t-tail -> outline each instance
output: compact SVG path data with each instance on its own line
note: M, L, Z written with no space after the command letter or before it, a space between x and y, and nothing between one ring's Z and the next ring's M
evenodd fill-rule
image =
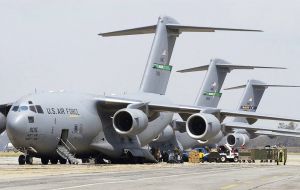
M225 28L202 27L181 25L174 19L168 16L159 17L157 24L149 26L137 28L123 30L98 34L104 37L108 36L112 36L133 35L142 34L155 33L155 35L150 53L144 73L142 81L140 87L140 91L144 92L160 94L165 94L172 68L170 61L176 39L182 32L215 32L216 30L233 31L254 31L259 32L260 30L235 29Z
M265 91L268 87L300 87L300 86L288 85L275 85L267 84L261 81L251 79L253 80L248 80L247 84L229 88L223 89L225 90L229 90L245 88L243 95L237 109L240 111L245 111L254 112L256 111L259 104ZM256 122L256 120L252 119L238 118L234 118L234 121L239 122L246 122L250 124L252 124Z
M238 65L234 65L224 60L220 59L212 59L208 65L201 66L182 70L176 71L183 73L190 72L203 71L207 70L205 77L199 92L195 101L194 105L198 106L209 107L217 107L219 102L222 95L221 90L222 86L227 75L229 73L233 70L240 69L253 69L257 68L278 69L285 69L281 67L264 67L260 66Z

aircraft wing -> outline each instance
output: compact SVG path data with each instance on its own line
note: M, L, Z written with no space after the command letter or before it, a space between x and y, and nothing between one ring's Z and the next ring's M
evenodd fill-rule
M300 138L300 135L289 133L281 133L277 132L263 131L256 131L255 134L260 135L275 136L291 137L293 137Z
M300 120L298 119L286 117L278 116L274 115L262 114L256 112L238 111L220 110L220 114L225 116L240 117L250 118L255 119L259 119L274 120L289 121L300 122Z
M287 136L300 137L300 131L298 130L292 130L276 128L257 126L253 126L246 123L240 122L227 122L229 123L224 123L223 126L227 128L243 129L254 132L256 134L264 135L277 136Z
M8 113L13 103L10 103L6 104L1 104L0 107L0 111L3 115L7 116Z
M270 115L256 113L252 112L240 111L232 111L214 108L184 105L170 104L157 103L149 101L150 102L144 102L140 100L131 99L116 97L102 97L96 98L99 102L102 107L103 108L114 112L120 109L128 107L130 105L137 105L134 107L138 108L137 106L141 107L145 107L146 110L153 112L172 112L182 114L186 114L185 120L189 115L200 112L202 111L220 116L222 118L230 116L235 117L242 117L256 119L276 120L285 121L289 121L300 122L300 119Z

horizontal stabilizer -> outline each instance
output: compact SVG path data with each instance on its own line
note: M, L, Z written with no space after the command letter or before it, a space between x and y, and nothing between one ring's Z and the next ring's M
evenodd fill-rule
M240 29L224 28L205 27L191 26L190 26L175 24L165 24L166 28L174 31L179 34L183 32L206 32L225 31L240 31L259 32L263 32L260 30ZM157 25L153 25L149 26L141 27L129 29L116 31L104 33L100 33L99 35L104 37L115 36L131 35L144 34L155 33Z
M257 32L264 32L261 30L256 30L246 29L242 29L224 28L207 27L191 26L175 24L166 24L167 28L177 30L180 32L214 32L219 30L220 31L240 31Z
M273 67L257 66L241 65L237 65L229 64L225 62L226 63L217 63L216 66L222 68L228 68L229 70L230 71L236 69L254 69L258 68L265 69L285 69L287 68L279 67ZM182 73L190 72L203 71L208 70L209 66L210 65L204 65L202 66L196 67L180 70L176 71Z
M292 85L277 85L261 84L252 84L253 87L262 87L266 88L271 87L300 87L300 86ZM242 85L233 87L227 88L223 89L225 90L229 90L238 89L244 88L247 86L245 85Z
M145 34L154 33L156 29L156 25L151 25L153 26L147 26L143 27L135 28L124 30L117 31L105 33L100 33L99 35L104 37L113 36L131 35L140 34Z

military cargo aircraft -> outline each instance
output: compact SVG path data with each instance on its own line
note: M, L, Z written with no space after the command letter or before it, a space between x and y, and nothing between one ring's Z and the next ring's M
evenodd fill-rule
M238 129L234 129L234 126L228 126L224 124L222 130L220 130L218 134L209 139L193 139L186 131L185 122L173 121L173 127L169 126L164 129L164 131L150 144L154 148L158 148L161 150L173 150L175 146L185 150L197 146L204 146L208 145L213 146L220 142L224 143L228 143L233 146L238 146L245 145L247 140L248 131L252 131L251 139L252 138L256 137L258 133L257 129L247 123L234 123ZM273 69L286 69L281 67L266 67L256 66L234 65L221 59L212 59L209 65L207 65L177 71L183 73L207 70L203 83L200 89L195 102L193 105L205 107L217 107L222 95L220 91L227 75L227 74L236 69L252 69L256 68ZM238 110L242 111L254 111L258 105L265 89L269 86L261 82L253 80L250 80L247 85L247 90L244 94ZM300 133L296 131L288 131L282 130L283 131L273 128L269 128L266 130L260 130L260 134L268 133L269 135L290 136L298 137ZM272 85L270 86L290 87L298 87L300 86L282 85ZM246 121L245 118L235 118L234 121ZM239 130L241 125L248 130ZM232 133L233 129L236 133ZM251 102L246 102L251 99ZM256 136L253 135L255 131ZM266 129L265 127L260 129ZM249 105L254 104L256 105Z
M183 32L213 32L217 30L238 31L255 31L250 30L204 27L198 27L181 25L171 17L159 17L157 25L99 34L103 36L111 36L155 33L154 39L139 91L137 93L115 96L104 96L63 92L43 92L30 94L11 104L1 104L1 126L2 130L6 129L8 136L14 147L25 153L19 157L19 164L32 164L32 157L41 158L42 164L57 163L65 164L67 160L71 163L77 163L77 158L87 159L91 157L95 158L96 163L100 163L105 157L113 162L123 160L138 162L151 161L156 161L149 151L146 146L163 131L166 126L172 121L173 113L179 113L195 128L195 132L202 132L201 125L213 132L220 130L223 119L228 116L235 116L256 119L267 119L299 122L298 119L239 111L232 111L207 107L202 107L174 104L164 95L166 90L172 68L169 64L176 38Z
M260 135L266 135L270 137L279 136L296 137L300 137L299 131L295 130L279 129L275 127L256 126L252 128L247 128L248 124L253 124L257 121L255 120L243 118L235 118L230 122L226 122L224 125L228 127L225 131L226 136L221 141L222 144L228 144L233 147L237 147L244 146L248 144L249 140L255 138ZM267 88L272 87L300 87L300 86L286 85L277 85L267 84L261 81L252 79L247 81L246 85L244 85L223 89L225 90L229 90L245 88L242 98L238 106L237 110L255 112L257 109L264 93ZM230 126L235 125L235 128Z

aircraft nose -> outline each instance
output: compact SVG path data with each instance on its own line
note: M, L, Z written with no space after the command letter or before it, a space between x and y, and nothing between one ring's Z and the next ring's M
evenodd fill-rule
M7 133L11 141L14 145L14 146L19 145L20 145L25 138L26 126L27 122L26 121L26 117L22 115L8 115L7 119L7 123L6 130L7 128Z

